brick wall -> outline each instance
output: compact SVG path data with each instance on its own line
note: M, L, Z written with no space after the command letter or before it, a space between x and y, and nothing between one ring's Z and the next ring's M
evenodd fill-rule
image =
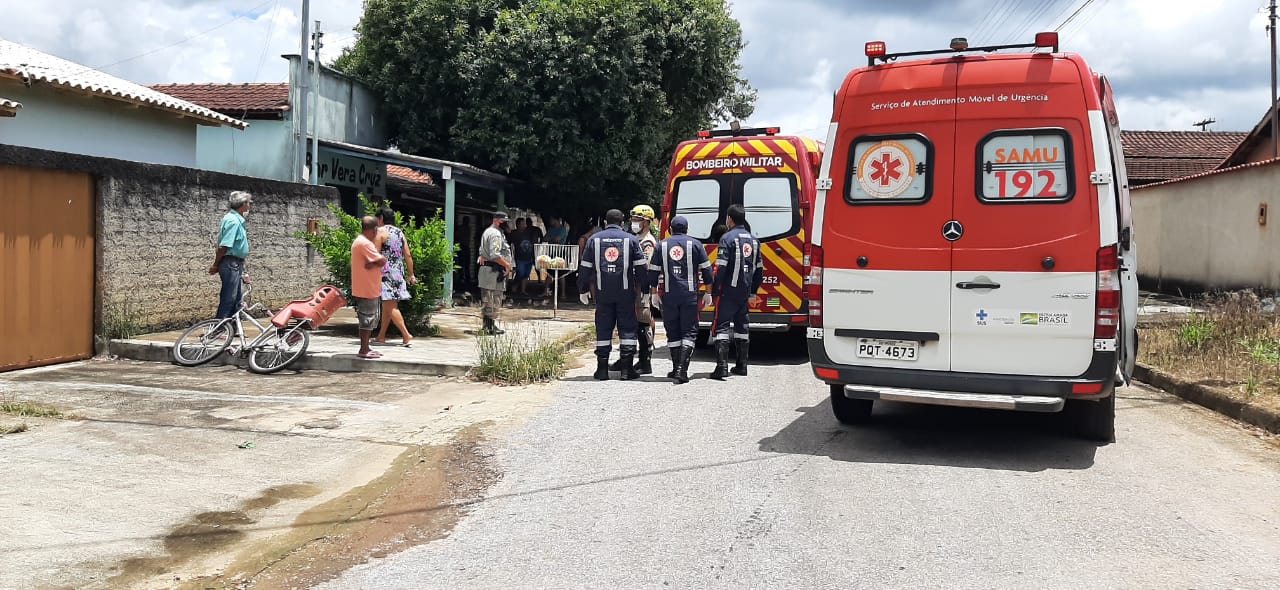
M212 262L219 220L228 210L227 200L232 190L246 190L255 196L247 224L251 249L247 265L254 280L255 298L274 306L309 295L328 275L318 254L292 234L306 229L309 218L334 224L328 205L339 203L336 189L245 177L172 166L152 165L0 145L0 163L40 168L86 171L96 178L97 211L97 316L128 306L143 326L150 329L180 326L215 315L220 281L207 273Z

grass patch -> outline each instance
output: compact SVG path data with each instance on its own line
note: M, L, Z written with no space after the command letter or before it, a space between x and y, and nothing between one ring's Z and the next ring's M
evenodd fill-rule
M28 425L25 423L21 423L16 425L0 427L0 436L25 432L29 429Z
M498 336L484 336L476 339L480 361L472 374L479 380L508 385L522 385L551 381L564 376L568 362L568 353L562 343L546 337L542 331L516 328Z
M109 304L103 309L102 324L104 336L109 339L130 339L142 332L141 315L136 306L131 301L122 301Z
M63 415L61 411L53 407L23 402L9 401L0 402L0 413L8 414L23 417L54 418L62 417Z
M1251 292L1240 292L1202 298L1194 303L1201 310L1178 322L1142 329L1141 334L1141 360L1189 381L1225 389L1242 397L1271 407L1280 408L1280 316Z

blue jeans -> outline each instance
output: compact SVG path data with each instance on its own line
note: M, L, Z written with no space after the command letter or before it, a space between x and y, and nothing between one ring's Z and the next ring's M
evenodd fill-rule
M234 258L224 257L221 261L218 268L221 281L221 289L219 297L219 303L216 318L221 319L234 316L239 308L242 298L244 261Z

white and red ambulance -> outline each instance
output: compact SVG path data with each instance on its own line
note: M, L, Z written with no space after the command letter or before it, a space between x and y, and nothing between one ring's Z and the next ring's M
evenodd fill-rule
M1137 284L1133 222L1112 89L1079 55L1058 52L1057 33L1040 33L1031 44L969 48L963 39L954 39L950 49L888 55L883 42L866 43L868 66L851 71L837 94L819 179L809 258L809 349L815 376L830 385L834 414L844 424L866 421L876 400L1075 414L1081 433L1090 438L1110 440L1114 435L1114 390L1118 378L1129 380L1137 352Z

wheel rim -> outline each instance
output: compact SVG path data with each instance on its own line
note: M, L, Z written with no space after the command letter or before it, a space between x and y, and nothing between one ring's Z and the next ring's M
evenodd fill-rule
M283 366L293 361L303 352L307 340L304 334L295 330L282 334L278 333L267 342L253 352L256 362L261 368L268 370Z
M182 360L196 363L203 362L220 353L228 345L231 338L231 330L228 323L213 323L203 326L199 326L187 335L177 347L177 354Z

